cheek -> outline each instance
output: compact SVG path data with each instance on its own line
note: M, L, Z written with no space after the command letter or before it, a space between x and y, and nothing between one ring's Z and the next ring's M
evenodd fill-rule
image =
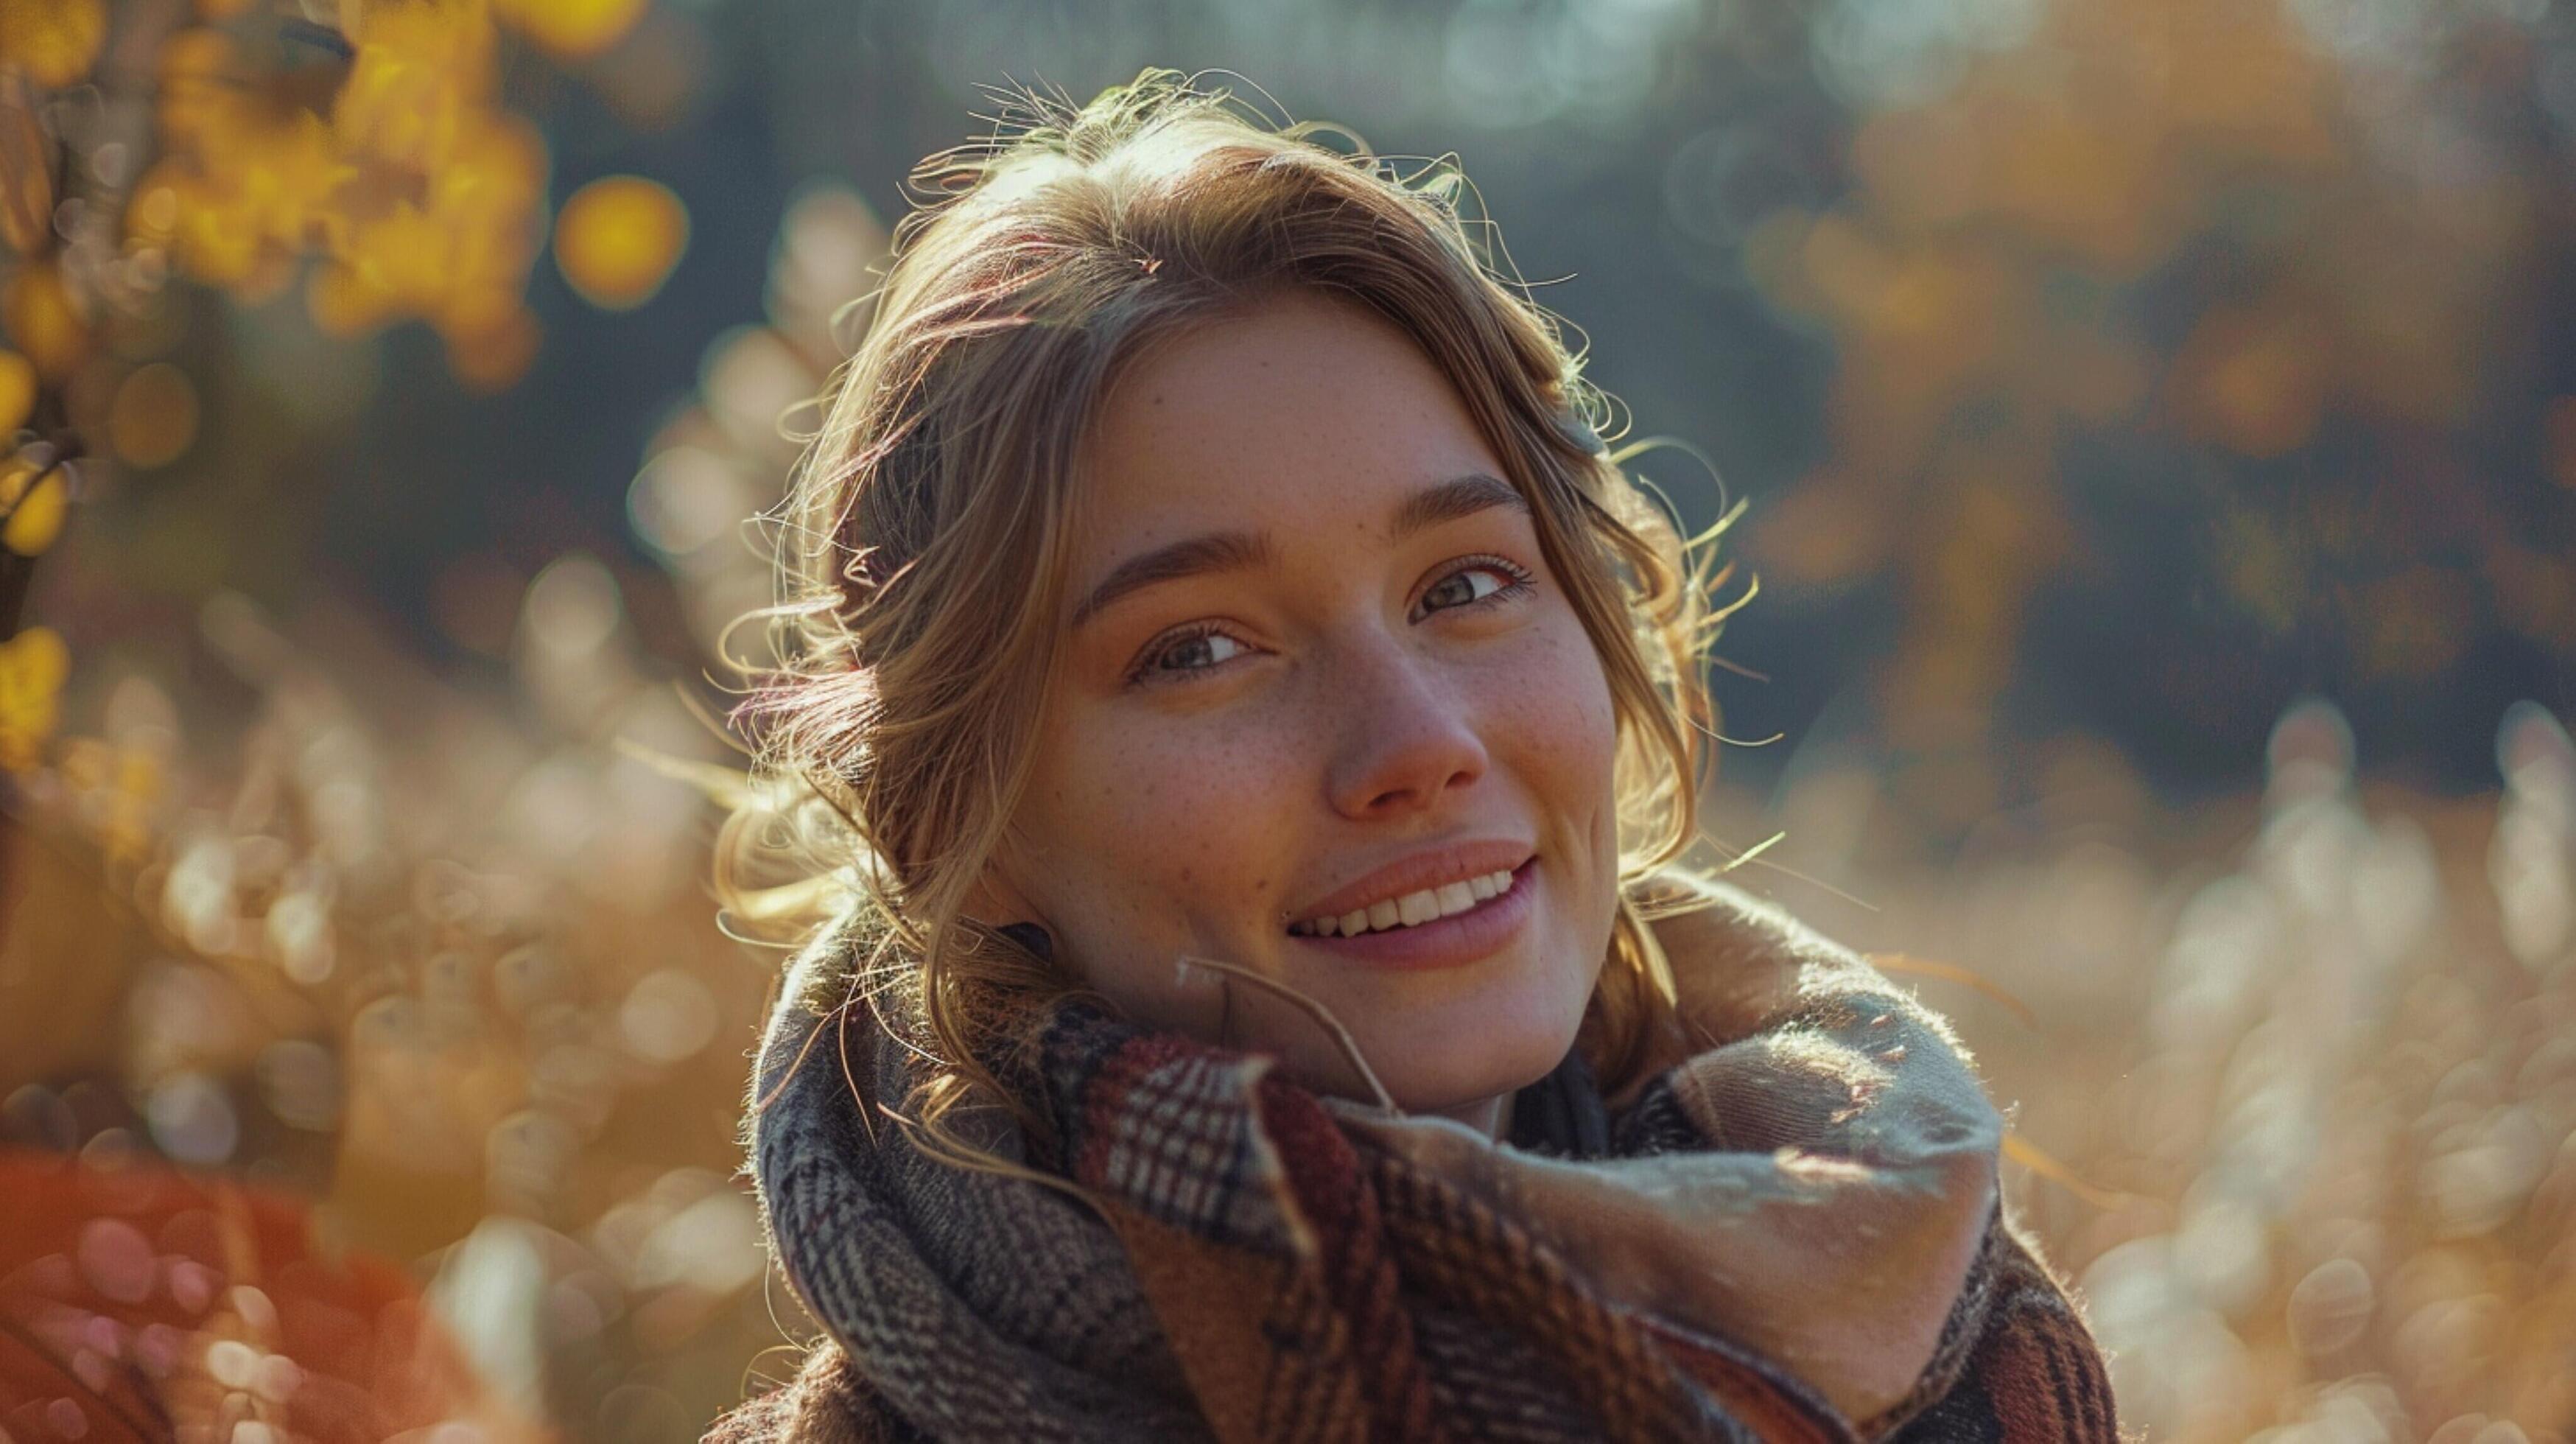
M1486 710L1495 721L1488 740L1498 753L1512 757L1527 783L1559 821L1586 831L1615 824L1616 717L1606 675L1579 622L1569 612L1531 633L1529 647L1488 676Z
M1158 950L1220 940L1204 936L1210 918L1236 916L1279 890L1282 870L1271 862L1272 840L1284 833L1290 779L1299 764L1266 729L1178 725L1125 718L1076 720L1056 731L1062 746L1043 759L1019 830L1035 875L1024 890L1062 926L1086 934L1084 954L1105 959L1121 937Z

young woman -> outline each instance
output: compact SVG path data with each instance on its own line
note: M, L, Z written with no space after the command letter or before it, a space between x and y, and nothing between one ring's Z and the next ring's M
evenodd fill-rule
M795 962L756 1070L749 1141L777 1261L823 1332L797 1378L717 1426L727 1439L2113 1439L2099 1352L1997 1204L1998 1120L1944 1026L1851 955L1687 867L1705 734L1706 569L1595 435L1602 408L1545 314L1484 266L1444 174L1414 174L1249 120L1223 98L1153 72L1077 110L1044 106L1015 134L924 168L948 198L907 220L868 334L838 382L787 511L791 664L745 704L770 769L814 805L735 819L730 844L801 838L857 895Z

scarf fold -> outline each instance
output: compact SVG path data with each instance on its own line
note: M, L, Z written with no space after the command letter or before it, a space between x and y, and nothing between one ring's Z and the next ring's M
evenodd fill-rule
M2113 1441L2117 1437L2100 1356L2060 1288L2001 1217L1995 1181L2002 1125L1944 1025L1854 957L1745 902L1704 964L1679 956L1685 1020L1700 1036L1665 1040L1671 1061L1615 1102L1603 1098L1578 1054L1516 1097L1506 1144L1441 1118L1401 1118L1298 1088L1266 1059L1148 1030L1078 1001L1057 1008L1003 1076L1052 1128L1029 1140L997 1108L977 1114L994 1153L1082 1186L1098 1210L1034 1182L955 1168L925 1156L892 1120L918 1081L916 1056L851 993L852 928L837 929L798 959L760 1055L751 1159L777 1259L827 1337L798 1381L719 1424L726 1439L1320 1440L1621 1439Z

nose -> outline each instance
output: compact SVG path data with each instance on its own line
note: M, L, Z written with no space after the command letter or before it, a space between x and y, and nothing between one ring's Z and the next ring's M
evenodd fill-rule
M1327 777L1328 800L1337 812L1360 820L1404 814L1434 806L1449 790L1469 786L1484 774L1490 762L1466 700L1445 684L1433 664L1391 641L1345 654L1347 662L1325 681L1336 741Z

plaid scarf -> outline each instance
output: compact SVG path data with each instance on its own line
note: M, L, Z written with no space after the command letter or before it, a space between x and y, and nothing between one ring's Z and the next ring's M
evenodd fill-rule
M1438 1440L2115 1441L2103 1360L2060 1287L2001 1215L1994 1177L2002 1126L1943 1024L1855 958L1740 900L1719 963L1681 957L1683 1013L1706 1041L1609 1106L1578 1055L1515 1098L1507 1147L1441 1118L1403 1118L1306 1092L1261 1058L1147 1030L1080 1002L1055 1008L1005 1076L1052 1125L1053 1138L1029 1139L989 1109L983 1145L1084 1187L1098 1211L1040 1185L937 1163L886 1118L918 1082L916 1055L852 993L847 926L800 958L760 1056L750 1150L776 1258L825 1334L796 1380L719 1421L713 1440ZM1775 981L1750 1029L1747 959Z

